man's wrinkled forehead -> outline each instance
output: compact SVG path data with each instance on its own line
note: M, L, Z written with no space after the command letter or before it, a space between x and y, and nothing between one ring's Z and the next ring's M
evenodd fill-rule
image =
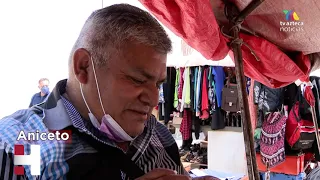
M120 49L118 57L118 61L123 61L127 64L134 67L140 68L154 66L165 66L166 62L167 54L160 53L158 52L152 47L141 44L129 43Z

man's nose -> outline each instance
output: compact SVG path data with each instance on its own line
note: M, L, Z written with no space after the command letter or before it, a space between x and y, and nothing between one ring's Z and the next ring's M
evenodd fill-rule
M141 101L145 104L151 107L154 107L158 105L159 99L159 89L155 86L151 86L149 87L144 89L140 96L140 101Z

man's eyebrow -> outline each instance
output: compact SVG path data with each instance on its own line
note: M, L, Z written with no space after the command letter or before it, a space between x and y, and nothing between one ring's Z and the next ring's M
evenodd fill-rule
M154 80L157 78L155 76L150 74L143 69L141 68L136 68L135 71L141 74L145 77L150 80ZM165 83L167 79L165 76L164 78L158 81L160 83Z
M152 75L145 71L144 69L140 68L135 68L135 71L139 73L148 79L153 80L155 79L155 76Z

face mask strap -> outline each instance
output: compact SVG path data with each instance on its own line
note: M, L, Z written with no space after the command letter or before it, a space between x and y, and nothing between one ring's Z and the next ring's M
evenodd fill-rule
M96 83L97 91L98 91L98 95L101 107L103 111L104 115L106 114L104 108L101 97L98 83L97 76L96 75L94 63L92 58L91 56L91 61L93 69L93 71Z

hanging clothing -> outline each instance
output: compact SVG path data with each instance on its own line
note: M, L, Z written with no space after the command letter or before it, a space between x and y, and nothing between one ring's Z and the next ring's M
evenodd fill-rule
M212 65L209 69L208 78L209 82L208 87L208 96L210 104L210 114L212 115L214 110L216 109L216 95L215 90L214 77L212 73L212 67L213 69Z
M175 82L175 86L174 101L174 108L175 108L177 109L179 101L178 96L179 83L180 75L180 70L178 69L176 69L176 75Z
M205 68L203 74L202 90L201 97L201 114L200 118L203 120L208 119L209 117L209 107L208 92L207 81L208 83L207 79L208 75L208 68Z
M195 80L194 82L195 69L194 67L190 67L190 79L189 77L190 81L190 108L192 112L195 112L194 105L194 98L195 90L194 92L195 88L194 89Z
M254 89L254 85L250 86L248 96L249 109L251 122L252 124L252 128L253 130L256 129L257 125L258 118L258 114L257 105L255 105L254 101L254 97L253 93ZM251 82L250 84L254 84L254 80L252 79L251 78Z
M194 106L193 107L195 113L197 110L197 99L198 91L197 93L198 89L197 90L198 82L198 73L199 69L200 68L196 67L194 69L194 77L193 75L194 81L194 104L193 104Z
M165 114L164 121L165 119L165 124L168 124L169 121L172 120L172 117L170 116L174 110L174 97L175 87L176 73L176 69L173 67L167 67L167 76L166 81L167 82L163 83L163 90L165 105Z
M163 103L159 103L158 105L158 109L159 119L157 119L161 121L164 120L164 114L165 116L164 112L164 108Z
M319 103L320 94L319 89L320 91L320 77L312 76L311 75L310 80L313 86L312 90L316 101L315 104L315 108L316 114L318 125L320 124L320 101Z
M225 127L225 114L221 109L221 107L217 107L211 116L211 129L214 130L224 129Z
M194 128L195 136L196 139L199 139L200 135L201 128L200 125L200 121L202 121L198 118L200 117L197 117L195 112L193 112L192 115L192 120Z
M182 139L185 140L189 140L191 138L192 132L191 130L192 126L192 112L190 110L184 109L183 113L183 117L180 127L180 131L182 135Z
M200 106L201 102L200 100L201 96L201 83L202 69L200 66L198 70L197 83L196 98L196 116L200 116L201 110Z
M247 77L246 78L246 89L248 96L250 92L251 82L251 78ZM253 83L252 82L252 84L253 84Z
M181 101L180 112L183 112L183 109L186 108L190 108L190 100L191 102L190 97L190 74L189 67L185 68L183 75L183 83L182 96Z
M320 88L320 77L312 76L310 77L310 81L311 81L313 86L312 90L316 101L315 104L316 118L317 116L318 127L320 124L320 104L319 100L320 96L319 92ZM315 154L315 159L318 161L320 161L320 156L317 144L317 141L314 141L312 149Z
M159 88L159 103L164 103L165 102L163 88L163 84L161 84Z
M255 103L259 105L258 106L259 110L263 110L265 112L274 112L280 110L281 110L283 104L284 98L284 89L282 88L278 88L276 89L270 88L256 81L255 80L254 85Z
M184 68L179 68L179 79L178 94L178 103L177 110L180 111L181 107L182 99L183 89L184 81L183 77L184 73Z
M212 70L212 74L214 75L215 85L215 90L217 98L217 106L220 107L221 107L222 99L222 90L224 86L225 77L225 73L223 67L219 66L214 66Z

